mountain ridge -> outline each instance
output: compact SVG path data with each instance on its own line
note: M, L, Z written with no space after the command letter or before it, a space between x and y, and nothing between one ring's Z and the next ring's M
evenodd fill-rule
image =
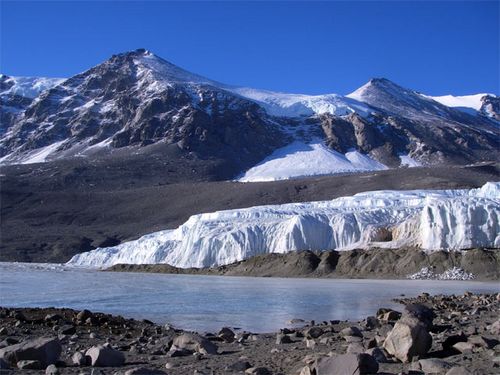
M404 165L403 160L414 160L416 164L459 164L490 160L497 154L499 134L498 117L499 97L487 96L480 110L468 113L445 105L413 90L404 88L385 78L375 78L345 97L337 94L313 95L291 94L227 85L187 71L143 49L115 55L98 65L56 84L29 101L19 115L9 116L2 107L2 117L7 124L2 130L0 142L0 161L4 164L41 162L70 157L106 157L128 147L130 156L137 152L146 152L149 146L159 144L175 146L183 157L194 157L200 160L218 159L237 176L265 161L267 157L295 142L311 145L320 141L334 153L345 155L353 150L390 168ZM337 173L333 162L327 170ZM4 95L2 101L12 99Z

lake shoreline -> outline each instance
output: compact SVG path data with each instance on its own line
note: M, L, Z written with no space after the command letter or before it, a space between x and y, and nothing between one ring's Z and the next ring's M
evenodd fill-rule
M460 367L460 374L494 374L499 370L500 358L500 322L496 313L500 307L500 294L467 294L457 296L429 295L424 293L414 298L400 298L396 301L402 304L398 311L382 308L360 321L333 321L317 322L296 320L297 328L286 328L270 333L253 333L225 327L218 332L200 334L177 329L169 325L158 325L146 320L127 319L120 316L61 308L0 308L1 355L8 359L10 368L17 365L4 354L10 350L7 344L51 336L63 350L56 365L60 374L90 373L93 368L99 368L101 374L140 374L131 370L141 367L151 374L164 372L171 375L198 374L311 374L339 358L345 363L361 361L364 367L386 374L408 373L411 369L415 375L428 371L429 366L439 367L445 374L454 367ZM401 353L393 353L388 343L396 330L406 324L414 324L418 329L427 330L433 345L410 360L401 359ZM102 359L91 366L92 352L86 352L93 346L104 353ZM105 358L123 358L119 365L103 366ZM23 369L27 373L39 374L39 370Z

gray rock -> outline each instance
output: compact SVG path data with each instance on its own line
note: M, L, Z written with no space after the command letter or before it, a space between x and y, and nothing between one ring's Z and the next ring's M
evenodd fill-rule
M245 374L254 375L270 375L272 374L270 370L265 367L252 367L245 370Z
M218 337L222 338L225 342L230 343L234 341L235 339L235 334L231 329L227 327L224 327L219 331L218 336Z
M346 351L348 353L357 354L365 352L365 348L364 347L361 343L357 342L355 342L349 344Z
M427 330L431 329L433 325L433 320L435 317L433 310L429 307L422 304L409 304L405 306L401 319L410 319L415 318L426 326Z
M85 309L81 311L76 315L76 320L80 322L85 322L87 319L92 317L94 315L88 310Z
M378 319L376 317L372 316L368 316L365 320L364 322L364 326L369 330L380 327L380 323Z
M59 369L53 364L48 366L47 367L45 370L45 374L48 375L59 375L60 373Z
M359 354L347 354L330 357L324 357L317 360L314 365L314 368L316 375L357 375L377 373L379 366L376 360L370 355L365 353Z
M166 375L166 372L156 369L152 369L143 367L140 367L136 368L130 369L124 372L124 375Z
M476 347L487 348L485 349L490 349L494 347L499 343L498 340L477 335L478 336L472 336L468 338L468 342L472 344Z
M170 349L168 353L167 354L168 356L173 358L177 357L190 356L193 354L193 351L185 349Z
M314 339L318 338L324 334L324 330L320 327L312 327L305 330L304 334L307 338L311 338Z
M68 335L72 335L76 333L76 328L72 325L65 325L61 327L59 331L61 334Z
M421 370L427 374L441 374L445 373L451 368L451 364L441 359L434 358L431 358L427 359L423 359L418 362L420 366Z
M499 319L493 323L490 327L490 332L491 334L496 336L500 336L500 319Z
M39 361L42 367L43 368L49 365L57 362L61 354L62 349L60 341L56 338L44 337L40 338L29 340L0 349L0 357L12 365L16 365L18 361L25 360L34 360Z
M422 355L428 352L432 345L432 337L428 332L425 325L414 319L402 319L396 323L396 324L385 340L383 346L387 352L398 359L403 362L410 362L413 357Z
M276 343L277 345L293 343L293 342L289 336L285 334L281 333L278 333L276 337Z
M464 367L460 366L456 366L458 367L453 367L445 373L447 374L445 375L471 375L472 373Z
M378 347L374 347L374 348L369 349L364 352L370 355L379 363L387 363L388 361L386 353L384 349Z
M87 350L85 354L86 356L90 357L90 362L91 366L96 367L117 367L122 366L125 362L125 357L123 353L119 351L114 349L110 345L104 344L106 345L100 345L94 346Z
M340 335L344 337L346 336L363 337L363 336L359 328L354 326L350 327L348 327L343 329L340 331Z
M242 360L240 360L226 367L226 371L233 371L240 372L245 371L250 368L252 367L250 363L246 361Z
M473 351L474 346L472 343L468 342L456 342L452 347L461 353L468 353Z
M188 350L192 352L197 352L203 354L217 354L218 349L216 345L210 341L197 334L191 333L185 333L175 338L172 345L171 350L176 350L183 349Z
M71 359L73 364L74 364L78 366L83 366L87 365L87 358L83 352L79 351L74 353Z
M39 370L44 368L38 360L22 360L17 362L17 368L19 369L26 370L30 369L35 370Z
M401 318L401 313L397 311L392 310L387 312L379 316L379 319L386 322L391 321L395 321Z

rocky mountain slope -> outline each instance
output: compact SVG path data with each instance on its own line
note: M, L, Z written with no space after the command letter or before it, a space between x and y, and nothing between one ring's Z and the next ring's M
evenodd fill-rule
M77 157L102 160L117 155L131 157L137 154L146 155L159 147L166 147L165 162L189 158L198 164L215 163L225 178L243 177L250 169L264 165L263 171L278 169L278 173L261 175L261 169L253 170L249 181L253 181L390 168L408 165L461 164L497 159L500 131L498 120L498 98L490 95L481 98L482 105L472 113L443 104L429 97L402 87L386 79L374 79L350 95L344 96L334 94L314 96L280 93L223 84L188 72L145 50L138 50L117 55L87 71L63 81L49 81L53 86L32 99L9 95L9 106L2 106L2 136L0 140L0 157L3 164L30 163ZM307 162L317 157L318 146L323 155L321 167ZM11 78L2 75L2 90L7 91ZM305 150L298 161L293 144L298 144ZM300 163L303 168L291 168ZM287 161L276 164L276 159Z

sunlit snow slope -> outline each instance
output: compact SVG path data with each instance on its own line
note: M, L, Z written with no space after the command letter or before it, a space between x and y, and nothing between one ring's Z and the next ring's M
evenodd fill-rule
M358 172L387 169L386 166L371 158L356 151L347 152L345 155L333 150L325 145L320 141L308 144L298 141L296 141L291 144L277 150L264 160L244 173L238 180L242 182L272 181L316 175L323 175Z
M115 247L101 248L74 256L68 263L83 266L102 267L120 263L166 263L179 267L207 267L227 264L265 253L282 253L299 250L325 250L329 249L346 250L354 248L392 248L404 246L416 246L429 251L441 249L452 250L480 247L500 247L500 183L487 183L481 189L465 190L447 190L381 191L367 192L327 201L264 206L195 215L177 229L153 233Z

